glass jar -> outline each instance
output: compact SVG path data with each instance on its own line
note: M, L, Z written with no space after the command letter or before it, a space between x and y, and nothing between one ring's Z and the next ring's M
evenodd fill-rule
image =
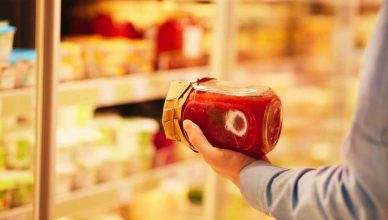
M187 119L191 120L199 126L204 134L212 145L218 147L236 151L258 158L262 157L274 148L279 138L282 125L282 112L281 101L271 88L252 85L244 85L231 82L221 81L211 78L204 78L193 83L177 82L173 82L168 92L164 108L163 117L163 124L167 138L185 143L186 145L191 146L186 134L183 129L182 122Z

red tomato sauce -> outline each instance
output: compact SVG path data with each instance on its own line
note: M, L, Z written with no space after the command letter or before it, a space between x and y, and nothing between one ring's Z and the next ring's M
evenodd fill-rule
M213 146L223 148L234 150L251 156L255 158L260 158L273 149L277 142L281 131L282 122L281 105L280 98L270 89L268 89L258 96L245 96L231 95L193 90L188 97L183 107L182 116L182 123L185 119L189 119L199 126L208 140Z

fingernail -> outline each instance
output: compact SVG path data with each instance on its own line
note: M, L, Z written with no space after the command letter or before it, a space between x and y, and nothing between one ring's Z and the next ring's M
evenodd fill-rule
M183 123L183 126L185 130L190 129L191 129L193 121L192 123L191 121L186 119Z

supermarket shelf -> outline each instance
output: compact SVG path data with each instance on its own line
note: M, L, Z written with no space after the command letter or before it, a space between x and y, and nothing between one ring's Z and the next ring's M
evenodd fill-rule
M127 103L131 103L160 98L164 97L167 91L169 84L172 80L185 80L190 81L208 75L208 67L197 67L192 68L162 71L146 74L133 74L121 77L103 78L61 83L58 89L58 105L62 106L78 104L89 104L97 107L114 105ZM17 89L0 91L0 98L2 111L1 115L5 116L22 114L34 112L35 100L35 90L31 88Z
M74 192L69 195L57 198L56 203L56 217L69 217L93 215L116 209L118 208L121 203L130 201L130 199L147 191L157 185L160 180L164 177L169 176L174 173L181 171L186 170L190 167L196 166L200 164L199 160L195 159L175 163L170 165L132 175L121 180L110 182L100 184L80 190ZM25 205L27 206L20 207L5 211L0 212L0 220L29 219L32 211L31 205Z
M271 4L271 3L275 4L294 3L298 3L309 4L318 3L326 5L335 5L339 3L340 3L340 1L330 0L241 0L240 3L251 4L259 4L257 3L264 4ZM215 0L211 0L213 1Z
M288 2L294 3L292 2L299 3L317 3L333 4L337 2L334 0L240 0L239 3L290 3ZM177 2L183 2L183 3L188 2L192 2L209 3L213 3L216 1L214 0L174 0Z
M1 220L5 220L26 219L30 219L32 218L31 213L32 215L32 205L27 205L25 206L19 207L11 209L12 210L2 211L0 213L0 218Z

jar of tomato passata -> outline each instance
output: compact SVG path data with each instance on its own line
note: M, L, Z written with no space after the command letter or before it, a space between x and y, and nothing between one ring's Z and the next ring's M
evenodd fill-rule
M172 140L181 141L192 148L185 132L182 124L184 120L189 119L198 125L208 140L213 146L237 151L256 158L262 157L274 148L279 138L282 126L282 116L281 101L271 88L257 86L236 84L232 82L221 81L211 78L203 78L193 83L181 82L173 82L170 86L164 106L163 117L163 125L167 138Z

